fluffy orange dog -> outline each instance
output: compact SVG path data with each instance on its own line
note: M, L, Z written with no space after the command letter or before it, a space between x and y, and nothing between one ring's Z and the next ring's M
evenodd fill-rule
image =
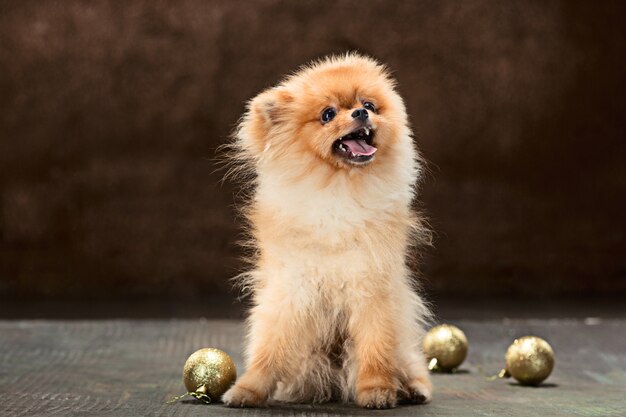
M431 388L425 359L421 350L422 322L428 311L412 286L411 274L405 260L409 246L425 234L418 217L411 209L421 166L407 122L405 107L386 69L370 58L352 54L317 61L251 100L236 133L235 153L246 168L255 172L254 193L246 212L257 254L252 271L245 275L245 285L252 290L254 305L250 312L246 372L222 398L231 407L264 406L271 399L293 402L320 402L332 399L353 400L362 407L386 408L395 406L399 398L418 403L430 401Z

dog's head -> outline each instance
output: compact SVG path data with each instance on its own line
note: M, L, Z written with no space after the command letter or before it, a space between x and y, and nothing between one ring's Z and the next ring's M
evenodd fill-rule
M412 147L412 143L399 143L410 138L404 104L395 89L393 81L384 67L372 59L354 54L326 58L302 69L278 85L263 92L250 101L238 130L238 137L243 148L254 160L288 161L298 163L321 161L335 168L351 170L378 163L402 146Z

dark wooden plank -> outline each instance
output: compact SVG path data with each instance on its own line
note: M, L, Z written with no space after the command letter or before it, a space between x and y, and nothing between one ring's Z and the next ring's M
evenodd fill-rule
M464 329L470 342L470 354L461 372L451 375L434 375L436 390L433 403L425 406L404 406L393 410L379 411L363 410L351 405L330 404L314 405L278 405L268 409L229 409L219 404L205 405L194 400L168 405L165 400L184 391L181 379L182 366L188 355L198 348L212 346L224 349L232 355L241 373L243 329L240 321L213 320L0 321L0 416L125 416L136 415L159 416L263 416L267 415L296 416L384 415L389 416L456 416L479 415L515 416L538 415L565 416L626 416L626 319L605 320L524 320L458 321L457 325ZM539 388L525 388L505 380L487 381L484 375L496 373L502 365L505 348L514 338L526 334L535 334L548 339L556 351L557 365L547 384Z

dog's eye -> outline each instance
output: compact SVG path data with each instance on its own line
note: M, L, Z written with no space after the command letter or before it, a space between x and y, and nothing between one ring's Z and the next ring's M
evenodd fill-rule
M333 108L328 108L324 110L321 117L321 121L324 123L326 123L332 120L336 115L336 110Z
M376 108L374 104L366 101L366 102L363 103L363 107L369 111L376 113Z

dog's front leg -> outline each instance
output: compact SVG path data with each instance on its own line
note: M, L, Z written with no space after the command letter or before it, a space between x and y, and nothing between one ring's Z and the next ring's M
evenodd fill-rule
M399 386L396 353L396 339L393 308L390 297L383 295L363 299L351 307L349 325L349 331L354 344L357 367L358 365L355 392L356 403L362 407L373 408L388 408L395 407L397 400L397 393Z
M264 300L252 309L249 320L248 349L247 353L248 361L247 371L222 398L225 404L231 407L261 407L265 405L276 389L277 382L291 375L299 368L310 353L310 340L311 335L307 333L307 317L302 311L302 305L298 305L288 298L278 298L274 300Z

